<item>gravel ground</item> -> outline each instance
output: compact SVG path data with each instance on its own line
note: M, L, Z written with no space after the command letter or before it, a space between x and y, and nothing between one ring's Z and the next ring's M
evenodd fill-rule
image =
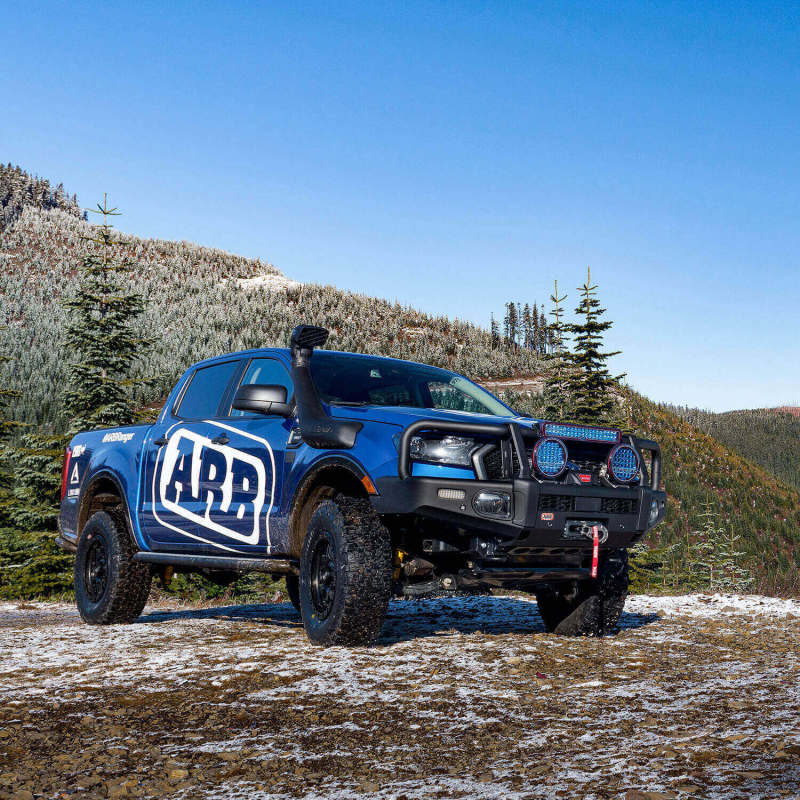
M298 617L288 603L203 609L149 608L135 625L100 628L83 625L72 606L45 604L0 604L0 798L64 797L287 798L450 798L622 797L631 800L800 797L800 602L746 596L630 597L617 634L604 639L566 639L545 633L534 602L518 597L476 597L393 603L377 647L317 649L306 642Z

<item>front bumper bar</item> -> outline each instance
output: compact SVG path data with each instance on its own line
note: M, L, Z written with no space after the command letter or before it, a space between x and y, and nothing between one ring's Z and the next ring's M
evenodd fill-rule
M638 452L641 471L639 485L633 486L580 485L539 480L531 474L525 439L532 432L515 422L497 424L420 420L408 426L403 433L399 446L398 478L386 477L375 481L379 494L370 499L380 514L415 514L437 518L468 531L492 532L505 539L536 546L564 546L589 545L588 539L569 538L564 534L569 522L582 521L602 524L609 531L606 546L627 546L664 518L667 494L660 490L661 472L661 453L657 443L632 436L622 438ZM414 435L423 430L468 434L504 440L516 451L517 474L506 480L439 479L432 477L411 477L410 442ZM485 491L510 493L512 498L512 513L507 519L479 513L473 506L474 496ZM651 455L649 469L642 452L647 450ZM657 513L651 520L653 503Z
M379 514L414 514L436 518L471 532L492 532L505 539L528 540L529 545L552 546L590 545L589 539L566 539L564 533L569 521L597 522L603 524L609 532L607 546L626 546L663 519L667 494L646 487L617 488L539 483L529 479L515 479L511 481L488 481L419 477L410 479L385 478L375 481L379 494L370 498ZM477 513L471 501L482 491L509 492L512 496L512 515L504 519ZM654 521L650 521L651 506L655 500L658 513ZM452 492L463 492L463 498Z

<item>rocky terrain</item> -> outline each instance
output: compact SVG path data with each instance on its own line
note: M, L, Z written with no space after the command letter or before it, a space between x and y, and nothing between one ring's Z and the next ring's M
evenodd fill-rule
M122 797L245 798L335 797L452 798L624 797L628 800L683 798L765 798L800 797L800 602L747 596L630 597L618 634L605 639L564 639L545 633L534 603L521 596L440 599L393 603L379 645L368 649L317 649L306 642L298 617L288 603L212 608L149 608L135 625L103 628L83 625L70 605L8 603L0 607L0 792L2 798Z

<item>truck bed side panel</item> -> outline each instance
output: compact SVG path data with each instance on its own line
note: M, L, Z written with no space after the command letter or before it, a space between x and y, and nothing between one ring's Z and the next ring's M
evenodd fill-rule
M59 519L59 530L66 540L76 543L79 532L79 508L89 489L100 478L107 477L114 481L122 492L135 536L139 547L144 547L136 511L142 451L150 425L139 425L100 430L77 434L70 443L71 453L65 494L61 504Z

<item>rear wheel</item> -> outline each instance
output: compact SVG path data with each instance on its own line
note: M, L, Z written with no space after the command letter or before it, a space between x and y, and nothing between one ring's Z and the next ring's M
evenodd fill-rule
M322 503L314 512L308 526L301 557L299 581L299 596L301 612L306 633L312 642L323 645L366 645L372 643L380 632L387 609L392 586L391 536L367 500L340 497Z
M145 606L151 585L151 573L148 565L136 562L133 558L136 549L127 527L124 513L119 508L95 513L85 525L77 549L74 571L74 584L77 607L83 620L91 624L131 623L140 615Z
M597 579L577 582L569 585L544 587L535 592L540 614L548 631L567 636L600 636L612 632L618 622L623 610L628 588L628 555L626 549L617 549L609 552L600 566Z

